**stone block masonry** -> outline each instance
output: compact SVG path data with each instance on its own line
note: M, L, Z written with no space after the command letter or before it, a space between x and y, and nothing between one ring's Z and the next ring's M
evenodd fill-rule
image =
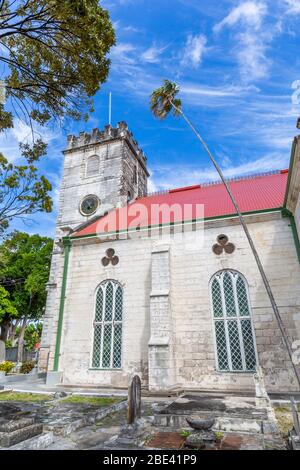
M81 132L79 136L68 136L68 147L64 152L64 167L60 191L57 224L48 288L48 292L41 347L39 358L39 371L44 372L53 368L55 346L58 323L58 316L63 275L64 259L64 251L62 247L61 238L65 236L73 229L106 212L119 205L124 205L130 199L147 194L147 179L149 175L147 169L147 159L130 132L126 123L120 122L116 128L107 125L102 132L95 128L90 134ZM80 204L84 197L93 194L101 201L96 212L90 216L83 215L80 210ZM90 159L98 159L99 164L93 166L93 172L87 171Z
M236 224L214 228L210 222L209 228L205 229L204 243L187 248L183 239L154 240L149 238L128 240L117 240L104 243L96 239L73 242L71 253L66 300L61 356L61 366L64 384L88 384L126 388L132 374L140 374L144 385L154 390L176 387L207 390L252 391L254 386L252 373L224 373L217 370L209 283L212 276L221 269L232 269L242 273L248 282L251 309L258 359L264 373L268 391L294 391L296 386L291 366L281 339L280 333L254 260L240 226ZM297 322L300 312L300 271L288 219L273 214L262 221L248 224L258 250L262 255L262 260L279 306L284 323L293 340L299 338ZM92 370L90 366L93 337L94 299L97 287L105 279L115 279L124 287L124 309L122 365L121 370ZM212 251L212 246L221 229L236 245L236 251L231 255L216 256ZM121 262L116 266L102 267L101 260L108 248L113 247Z

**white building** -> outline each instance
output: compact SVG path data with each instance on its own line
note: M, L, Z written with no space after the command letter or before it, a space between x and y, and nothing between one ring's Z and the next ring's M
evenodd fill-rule
M41 371L48 371L48 381L72 385L85 385L126 388L133 372L139 374L145 387L151 390L187 389L231 391L248 391L253 389L253 374L257 364L261 365L269 391L285 392L298 390L293 370L265 289L247 240L223 185L218 183L200 185L147 196L147 160L124 122L115 129L108 126L103 130L68 138L60 197L60 202L39 365ZM233 180L230 184L247 222L270 283L291 343L300 339L300 248L296 226L300 231L300 136L294 142L290 169Z

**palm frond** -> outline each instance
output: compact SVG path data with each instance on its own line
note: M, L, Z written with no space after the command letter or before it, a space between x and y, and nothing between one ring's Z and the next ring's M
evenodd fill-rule
M181 112L181 108L182 104L180 99L175 98L179 91L179 86L175 83L168 80L164 80L164 85L153 91L150 100L150 106L151 110L155 117L162 120L166 118L172 110L174 116L179 116Z

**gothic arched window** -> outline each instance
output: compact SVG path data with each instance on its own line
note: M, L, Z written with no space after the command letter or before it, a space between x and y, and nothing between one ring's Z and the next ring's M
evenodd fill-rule
M96 296L94 327L93 353L92 358L92 368L107 369L117 369L121 368L122 358L122 330L123 308L123 289L117 281L110 280L102 283L99 287Z
M252 324L248 288L247 282L241 274L235 271L225 270L214 275L210 285L212 302L218 370L232 372L253 372L256 368L256 353L254 341L254 332Z
M86 177L90 177L96 175L98 175L100 170L100 159L98 155L92 155L94 156L90 156L87 160L86 167Z

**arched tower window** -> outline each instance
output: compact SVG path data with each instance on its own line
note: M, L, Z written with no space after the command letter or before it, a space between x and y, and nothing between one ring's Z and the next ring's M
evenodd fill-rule
M247 282L241 274L235 271L225 270L214 275L210 284L212 303L217 360L219 371L244 372L253 372L256 368L256 355L254 333L251 316L248 288Z
M122 331L123 309L123 289L117 281L111 280L102 283L99 287L96 296L94 327L93 353L92 358L92 367L102 369L120 369L122 362Z
M90 156L87 160L86 167L86 177L90 177L96 175L98 175L100 170L100 159L98 155L92 155L94 156Z

